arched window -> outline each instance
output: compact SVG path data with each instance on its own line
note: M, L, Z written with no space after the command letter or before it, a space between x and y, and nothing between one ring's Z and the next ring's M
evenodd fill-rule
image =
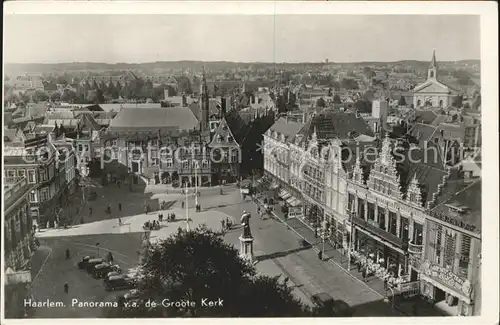
M421 99L417 100L417 106L421 106L421 100L419 100Z
M443 100L440 100L439 103L439 107L443 107Z
M434 76L434 71L430 71L430 77L433 78Z

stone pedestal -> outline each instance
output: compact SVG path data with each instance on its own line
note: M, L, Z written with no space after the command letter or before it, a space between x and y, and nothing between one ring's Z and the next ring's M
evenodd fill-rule
M244 259L249 260L251 263L254 260L253 245L254 238L250 237L245 237L241 236L239 237L240 243L240 256Z

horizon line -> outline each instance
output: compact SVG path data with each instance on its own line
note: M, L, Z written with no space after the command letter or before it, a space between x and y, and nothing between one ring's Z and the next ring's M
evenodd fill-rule
M205 60L187 59L185 60L161 61L131 62L121 62L87 61L76 61L70 62L66 61L60 62L4 62L5 65L10 64L21 65L38 64L43 65L66 64L103 64L114 65L123 64L134 65L158 63L181 63L185 62L204 63L225 63L248 64L326 64L348 64L371 63L395 63L407 61L428 62L431 60L410 59L390 60L391 61L376 60L354 61L347 61L339 62L331 61L327 62L323 61L295 61L297 62L289 61L276 62L268 61L242 61L220 60ZM436 61L447 63L467 61L481 61L480 58L473 59L469 58L470 59L448 60L442 60Z

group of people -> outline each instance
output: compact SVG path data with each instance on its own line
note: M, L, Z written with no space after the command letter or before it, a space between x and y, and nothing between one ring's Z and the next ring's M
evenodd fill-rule
M159 221L155 220L151 221L146 221L144 224L144 229L152 231L152 230L156 230L160 229L160 226Z
M232 225L232 221L227 217L221 219L222 230L223 234L224 232L231 229L233 224Z
M174 213L170 213L168 214L167 215L167 219L165 219L169 222L175 221L176 216L175 215ZM159 222L163 222L163 217L164 219L163 213L162 213L158 215L158 218Z

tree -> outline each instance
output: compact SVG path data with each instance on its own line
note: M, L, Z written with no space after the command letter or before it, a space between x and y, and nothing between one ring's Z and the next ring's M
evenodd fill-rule
M323 108L327 107L326 106L326 101L322 98L324 97L320 97L316 102L316 107Z
M183 93L188 94L192 94L193 92L192 85L190 79L186 76L178 76L180 77L176 77L178 87L178 91L181 95Z
M40 90L36 90L32 97L34 102L44 102L49 100L49 95L45 92Z
M50 95L50 100L54 102L57 102L61 100L61 93L57 91L55 91L51 94Z
M463 103L463 99L462 95L457 95L459 96L454 96L452 100L452 107L459 108L461 108Z
M77 98L77 94L75 92L68 89L65 89L62 94L60 98L61 101L64 102L72 102Z
M333 103L338 104L342 103L340 96L337 94L335 94L333 98Z
M363 70L363 72L368 79L374 78L376 75L376 73L369 67L364 67Z
M407 104L404 96L401 96L399 100L398 101L398 106L406 106Z
M457 70L452 73L452 74L457 80L457 82L461 85L469 85L471 82L470 73L465 70Z
M355 104L355 106L360 113L371 113L372 110L370 101L365 100L358 100Z
M276 316L291 317L311 315L309 309L291 295L291 289L277 279L257 275L254 267L240 258L237 251L217 234L205 227L200 227L190 232L179 228L177 233L166 239L152 244L144 251L138 286L140 300L161 302L166 298L170 301L196 301L195 307L177 308L165 308L161 305L148 308L143 304L139 304L139 308L121 308L112 310L110 316L115 317L268 317ZM202 299L216 301L220 298L223 302L222 308L204 308L201 304Z
M472 108L476 110L481 106L481 96L479 92L476 96L475 95L473 100L472 107Z
M349 78L343 78L341 82L341 87L347 89L359 89L359 86L356 80Z

